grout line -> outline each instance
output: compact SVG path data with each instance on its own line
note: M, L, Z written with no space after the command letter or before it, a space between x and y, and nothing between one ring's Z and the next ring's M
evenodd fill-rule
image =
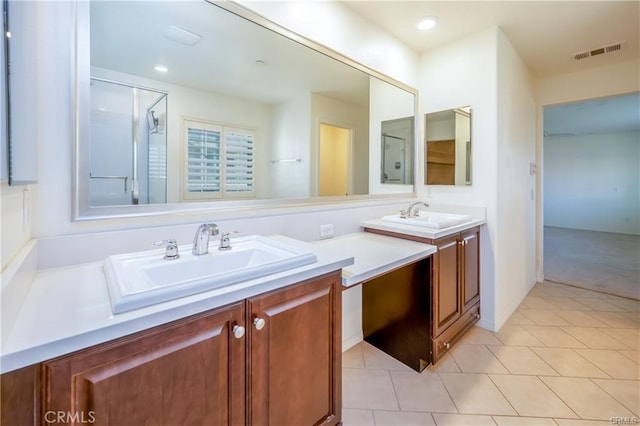
M393 375L392 375L390 370L387 370L392 386L393 390L394 390L394 394L398 408L397 412L401 412L403 411L397 394L397 390L393 379ZM375 418L374 421L375 423Z
M636 415L640 415L640 412L637 413L623 402L619 400L613 395L607 391L607 390L600 386L591 378L588 379L597 387L603 391L610 396L613 400L617 402L628 410L632 413ZM605 379L603 380L607 380L609 379ZM617 379L612 379L615 380Z
M487 374L487 376L491 382L511 407L513 410L517 415L517 417L522 417L522 416L509 399L503 392L497 384L493 380L490 375ZM516 376L514 375L512 374L512 376Z
M447 393L448 397L449 397L458 413L459 414L461 414L460 410L446 385L445 381L442 378L439 372L435 374L437 374L439 379L443 385ZM466 374L461 372L462 373L448 373L451 374Z
M573 407L563 399L539 376L537 376L538 380L545 386L549 389L552 394L553 394L562 402L576 415L578 419L583 419L573 408ZM560 378L564 378L566 377L560 376Z

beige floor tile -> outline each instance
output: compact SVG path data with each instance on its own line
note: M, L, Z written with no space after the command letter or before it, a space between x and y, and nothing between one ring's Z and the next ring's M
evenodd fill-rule
M518 415L487 375L481 374L443 373L439 374L460 413L471 414L506 415Z
M398 410L399 408L390 375L387 370L375 370L343 368L343 407L348 408L392 410Z
M632 360L640 364L640 351L634 350L630 350L632 351L619 351L617 352Z
M428 413L406 412L380 411L374 411L374 417L376 426L428 426L435 425L432 415Z
M544 344L521 326L517 325L504 325L495 335L504 345L513 346L544 346Z
M343 426L375 426L375 420L374 422L373 412L369 410L347 409L346 408L342 410L342 414Z
M434 413L433 416L437 426L493 426L496 424L490 416L476 415L452 414L446 414Z
M478 344L482 345L487 344L496 345L500 345L501 343L495 336L493 333L485 329L475 326L465 333L465 334L457 344L457 345L464 344Z
M623 343L631 349L638 350L640 349L640 330L632 329L604 329L601 331Z
M493 420L495 421L498 426L556 426L556 424L553 420L549 418L533 417L517 417L497 416L493 416Z
M480 345L458 344L451 350L450 354L463 373L495 373L508 374L508 371L485 345Z
M559 426L603 426L607 425L610 426L613 424L608 420L584 420L562 419L553 419Z
M366 368L372 369L398 370L403 371L415 371L406 365L368 343L366 342L362 342L362 351Z
M365 368L363 353L362 348L362 343L358 343L360 344L355 345L346 351L342 353L342 366L345 368Z
M594 349L630 349L630 347L616 339L615 339L596 328L588 327L560 327L566 332L574 337L583 343L588 347Z
M436 412L455 413L458 411L455 406L438 374L428 372L418 373L414 371L409 372L397 371L391 371L391 376L401 411L413 411Z
M605 323L592 316L587 308L587 312L579 310L560 310L556 311L557 315L558 315L573 326L584 327L610 327Z
M593 382L604 390L636 415L640 417L640 381L627 380L599 379L592 379Z
M638 320L630 316L617 312L591 312L591 316L592 315L599 320L614 328L632 328L636 329L640 328L640 324ZM627 314L630 315L635 315L633 314Z
M590 308L594 311L598 311L600 312L604 311L615 312L625 312L625 309L612 303L605 299L601 297L586 297L584 298L580 298L579 301L582 304Z
M631 319L634 324L636 324L629 328L636 328L636 329L640 328L640 312L621 312L620 314L627 318Z
M565 320L555 313L555 307L554 310L523 309L519 309L519 311L528 318L532 320L536 325L541 326L568 326L571 324Z
M559 417L568 418L578 418L575 413L546 386L538 377L530 376L502 375L490 375L491 380L496 384L502 393L521 416Z
M557 308L543 297L537 297L529 295L523 300L520 306L521 309L547 310L557 309Z
M509 318L505 323L503 327L505 326L526 325L535 325L535 323L520 312L516 310Z
M524 326L525 329L549 347L566 348L585 348L586 346L582 343L562 330L558 327L532 326Z
M439 360L436 364L428 367L428 370L434 372L462 372L458 366L453 359L449 353L446 353L444 357Z
M574 298L570 297L561 297L549 296L544 298L556 308L554 309L561 310L583 311L589 309L584 305Z
M564 286L560 284L557 286L550 286L545 284L542 288L546 295L553 297L573 297L573 293Z
M545 375L558 376L557 372L539 357L528 347L510 346L488 346L488 348L499 361L508 369L511 374L530 375Z
M562 376L573 377L586 377L609 378L609 376L595 365L587 360L572 349L562 348L532 348L533 351Z
M582 419L595 420L607 420L614 416L633 416L633 414L608 394L588 379L584 378L548 377L539 378L546 383L553 391L557 395Z
M582 349L576 349L576 352L605 372L614 379L619 379L640 380L640 365L626 357L616 351L610 350Z

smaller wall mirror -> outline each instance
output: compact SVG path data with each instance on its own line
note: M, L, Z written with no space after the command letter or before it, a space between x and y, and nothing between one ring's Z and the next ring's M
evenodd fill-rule
M471 106L466 106L457 108L425 114L426 138L426 160L425 185L471 185Z

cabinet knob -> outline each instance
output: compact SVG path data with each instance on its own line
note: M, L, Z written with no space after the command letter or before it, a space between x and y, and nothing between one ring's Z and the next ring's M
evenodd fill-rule
M256 329L259 330L263 329L266 323L266 322L263 318L257 317L255 317L253 321L253 323Z
M232 330L233 334L236 339L239 339L243 337L245 333L245 327L240 325L236 325L238 324L234 325Z
M480 314L478 313L476 313L475 316L476 319L480 319Z
M447 349L451 348L450 347L450 343L446 342L448 343L444 343L444 347Z

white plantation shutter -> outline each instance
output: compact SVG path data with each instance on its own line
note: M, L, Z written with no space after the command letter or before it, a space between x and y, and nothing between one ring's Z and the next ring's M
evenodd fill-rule
M249 131L240 129L225 129L225 192L248 195L254 193L254 133Z
M247 197L254 195L254 147L255 133L248 129L231 128L212 124L185 120L186 138L186 185L185 198L194 199Z

